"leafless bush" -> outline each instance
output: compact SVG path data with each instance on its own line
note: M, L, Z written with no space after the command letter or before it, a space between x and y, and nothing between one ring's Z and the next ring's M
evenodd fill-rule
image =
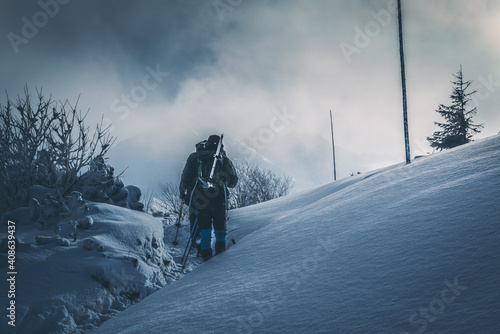
M239 178L237 186L231 190L228 204L230 209L248 206L266 201L287 195L293 186L293 181L290 177L277 175L271 171L262 168L255 164L251 164L248 162L236 162L235 167Z
M152 191L148 189L144 194L142 197L143 198L142 201L144 205L144 212L149 213L153 213L153 206L155 195L156 194Z
M27 87L23 96L12 102L7 95L7 101L5 106L0 106L0 181L3 189L0 193L0 213L5 212L14 207L14 199L17 192L22 189L34 185L41 185L46 187L59 189L64 195L78 179L82 169L90 164L93 159L99 156L104 157L116 139L110 135L109 126L105 127L102 120L92 132L85 122L88 112L83 114L77 110L78 100L73 107L68 101L53 101L51 97L45 99L41 90L37 90L37 103L33 106Z
M179 183L170 182L164 183L159 184L160 193L159 202L161 207L164 211L165 217L172 221L177 220L181 209L182 202L179 196ZM188 218L188 210L183 210L183 216L181 221ZM185 203L186 205L189 203Z

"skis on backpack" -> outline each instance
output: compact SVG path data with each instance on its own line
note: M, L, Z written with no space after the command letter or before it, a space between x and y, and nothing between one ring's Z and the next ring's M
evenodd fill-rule
M209 179L212 180L214 175L217 159L223 158L221 156L221 151L223 136L223 134L221 134L220 138L215 155L214 154L214 159L211 170Z
M221 150L222 146L223 134L221 134L214 157L214 158L208 178L207 179L205 175L200 174L198 178L198 180L203 187L203 188L208 189L215 189L214 180L214 176L217 163L217 159L222 161L222 155Z

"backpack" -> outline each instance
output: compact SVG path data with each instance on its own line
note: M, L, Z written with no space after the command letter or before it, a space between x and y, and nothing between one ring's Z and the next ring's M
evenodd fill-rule
M220 181L220 175L223 168L223 158L225 154L221 146L221 151L219 157L217 158L214 157L217 148L215 144L215 150L214 147L214 140L210 141L211 137L209 140L205 140L200 142L196 144L197 160L197 176L200 184L202 188L209 189L214 189L217 183L220 187L222 184ZM216 159L216 162L214 172L212 179L210 179L210 175L213 167L214 159Z

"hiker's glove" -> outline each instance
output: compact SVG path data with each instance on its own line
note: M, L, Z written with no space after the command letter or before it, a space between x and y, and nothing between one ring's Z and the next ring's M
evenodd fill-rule
M226 184L228 180L227 179L225 173L220 173L223 175L220 175L219 179L222 183L223 184L225 185Z
M187 195L187 190L185 189L181 191L180 194L180 198L181 200L185 200Z

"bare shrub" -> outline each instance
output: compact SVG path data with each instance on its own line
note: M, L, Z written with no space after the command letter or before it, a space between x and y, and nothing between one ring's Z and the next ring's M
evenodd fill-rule
M159 203L161 207L164 211L164 215L168 220L172 222L177 220L181 209L182 203L179 194L179 182L175 183L170 181L166 183L161 183L159 186ZM188 218L188 210L183 210L183 216L181 221ZM185 203L183 204L187 205L190 203Z
M45 98L41 90L37 90L37 100L35 105L32 104L31 97L27 88L25 88L24 95L13 101L7 96L6 106L0 105L0 180L2 187L0 194L0 214L9 210L15 206L15 197L19 190L34 185L41 185L49 188L58 189L64 195L79 178L83 168L88 166L97 157L104 157L116 139L110 135L109 126L104 126L103 121L97 124L93 131L84 123L88 114L77 110L78 100L73 106L69 102L53 101L51 97Z
M293 181L290 177L284 176L280 176L271 171L254 164L247 162L236 162L235 167L239 178L237 186L231 190L228 204L230 209L249 206L287 195L293 186Z

